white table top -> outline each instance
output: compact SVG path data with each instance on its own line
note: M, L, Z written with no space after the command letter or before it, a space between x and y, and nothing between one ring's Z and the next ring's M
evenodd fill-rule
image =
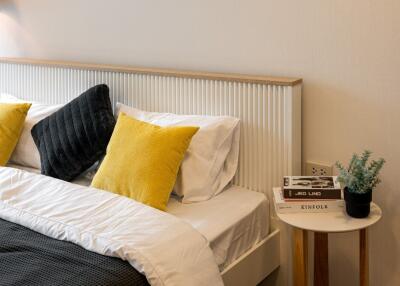
M286 214L277 213L278 217L284 222L292 226L302 229L318 232L348 232L366 228L376 223L382 217L382 212L378 205L371 203L371 210L369 215L367 218L359 219L348 216L345 210L336 212L318 213L284 213Z

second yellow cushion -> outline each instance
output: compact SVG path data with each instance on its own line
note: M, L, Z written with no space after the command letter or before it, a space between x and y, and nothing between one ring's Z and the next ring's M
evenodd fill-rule
M187 149L193 136L197 131L199 127L162 127L143 122L129 117L125 114L121 112L109 144L107 148L107 153L92 183L93 187L109 191L126 196L161 210L165 210L171 192L175 183L178 171Z

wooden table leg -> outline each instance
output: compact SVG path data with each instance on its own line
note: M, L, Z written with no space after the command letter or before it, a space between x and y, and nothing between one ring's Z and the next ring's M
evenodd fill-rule
M359 263L360 261L360 286L368 286L369 284L369 267L368 240L368 236L367 229L361 229L359 232L359 236L360 258Z
M308 242L307 231L296 228L294 228L293 233L294 242L293 261L293 285L298 286L307 286L307 281L308 269L307 265L308 257Z
M328 234L326 233L315 232L314 237L314 286L329 286L329 273L328 252Z

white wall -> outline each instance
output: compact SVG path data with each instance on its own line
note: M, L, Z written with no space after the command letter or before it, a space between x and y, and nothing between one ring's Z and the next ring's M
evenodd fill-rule
M15 56L132 65L291 76L304 78L303 121L303 159L331 163L337 160L346 161L352 153L368 148L388 160L382 175L383 182L374 194L374 200L383 208L384 216L381 222L371 229L371 285L400 285L400 191L397 183L400 161L400 1L396 0L305 0L301 1L291 0L194 0L190 1L178 0L116 0L112 1L100 0L54 0L18 1L0 0L0 56ZM357 238L355 234L330 235L330 259L331 285L356 285L358 279Z

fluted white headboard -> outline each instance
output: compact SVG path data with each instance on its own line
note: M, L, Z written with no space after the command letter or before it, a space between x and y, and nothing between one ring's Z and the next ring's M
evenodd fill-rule
M0 58L0 92L5 92L26 99L49 103L65 103L95 84L105 83L110 87L112 103L120 102L149 111L169 112L182 114L229 115L241 118L241 146L239 167L234 183L241 186L270 195L272 186L280 185L283 175L301 174L301 79L225 74L114 66L21 59Z

